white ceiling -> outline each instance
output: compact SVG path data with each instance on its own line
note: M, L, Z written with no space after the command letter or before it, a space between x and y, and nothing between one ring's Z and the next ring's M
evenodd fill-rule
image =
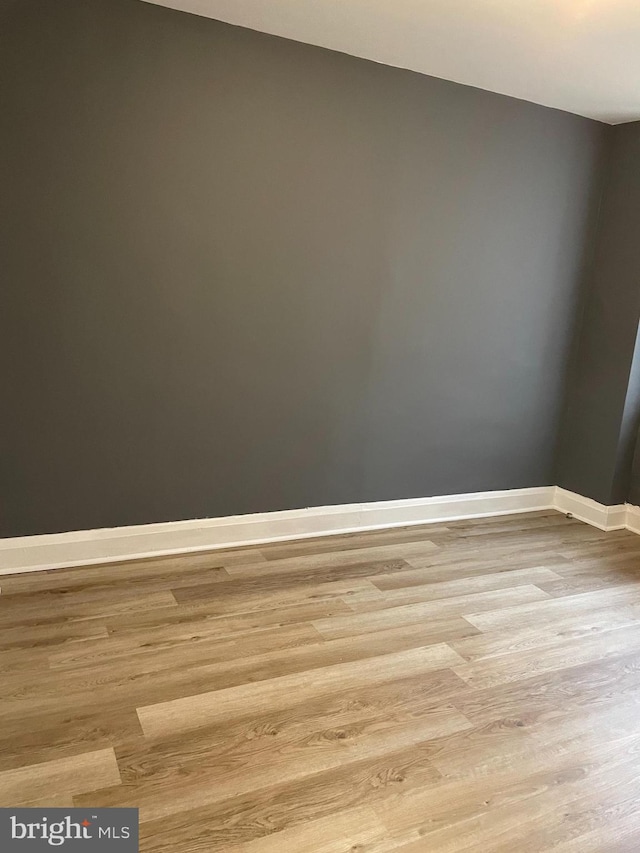
M640 0L145 0L150 2L377 61L505 94L612 123L640 119Z

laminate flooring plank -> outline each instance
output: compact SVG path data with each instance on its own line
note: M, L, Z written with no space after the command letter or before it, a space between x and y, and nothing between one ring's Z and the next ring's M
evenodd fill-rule
M195 660L187 655L177 653L169 658L176 668L198 665L200 673L206 672L219 690L240 685L267 682L277 677L296 674L309 674L316 670L336 664L361 661L395 652L429 646L433 637L429 625L409 625L386 631L323 642L319 634L315 637L317 641L298 645L289 644L285 647L251 655L225 657L226 648L218 663L211 662L215 657L215 646L209 655L205 647ZM161 671L163 667L168 665L167 655L161 653L145 660L145 672ZM140 667L139 658L135 658L134 667ZM126 660L122 664L131 667L131 660Z
M126 665L137 659L137 665L147 670L155 665L162 669L194 662L211 663L249 657L285 649L291 649L320 641L322 637L308 621L238 633L236 636L219 635L212 620L191 623L187 622L113 635L99 641L68 644L47 654L50 668L67 670L96 666L113 666L121 663Z
M438 546L428 539L420 542L405 543L356 549L343 552L335 552L272 560L254 565L237 565L226 567L232 578L264 577L269 575L290 573L301 574L313 571L322 571L345 566L347 575L360 570L365 574L367 564L375 567L368 575L385 572L384 563L389 565L388 571L401 570L411 558L424 557L438 550Z
M375 577L375 585L382 591L441 583L470 580L488 575L505 574L505 587L510 574L525 569L544 569L564 578L564 569L570 564L568 559L558 554L537 551L533 554L518 552L512 552L487 558L484 549L475 548L470 552L457 559L449 554L447 549L443 549L444 555L440 560L430 559L412 561L411 568Z
M253 632L274 628L294 625L319 619L352 612L348 605L342 598L331 597L329 598L300 604L291 602L280 608L272 608L223 616L211 611L209 603L182 605L147 611L137 614L117 615L106 619L106 624L110 636L135 636L151 628L163 628L168 626L188 624L191 631L197 622L198 630L204 630L208 636L231 637L240 634L248 635Z
M560 671L582 664L611 657L618 657L634 651L640 652L640 622L634 624L599 632L573 639L560 638L544 647L512 652L480 661L476 660L453 668L456 673L472 687L482 688L493 687L515 681L524 680L545 672Z
M104 749L99 751L84 753L71 757L53 760L40 764L0 772L0 805L12 807L17 804L52 795L57 796L62 792L70 795L94 790L108 784L114 785L120 783L120 775L113 749Z
M522 604L510 604L505 600L505 606L493 610L475 611L471 607L464 615L467 620L483 631L500 629L509 630L531 624L541 627L545 624L554 624L556 619L570 613L595 611L616 606L622 608L627 608L629 612L635 612L640 605L637 585L628 584L608 589L598 590L557 598L546 595L544 601L527 602Z
M171 772L149 776L143 781L137 779L132 791L126 784L95 794L90 798L75 799L81 805L88 799L105 807L135 805L140 808L140 821L157 820L169 815L269 789L285 782L302 784L309 776L335 769L360 761L381 759L388 755L411 747L417 748L424 742L444 734L471 728L466 718L450 706L432 708L408 724L395 724L391 721L375 721L350 738L328 737L309 739L297 744L297 748L286 749L278 752L255 750L252 763L233 764L216 756L187 764L182 764Z
M332 639L394 627L404 624L421 623L428 619L440 623L449 617L458 617L468 613L476 614L485 608L493 613L500 603L512 605L523 603L547 601L551 597L533 585L522 585L503 590L456 596L452 598L401 605L397 605L391 600L386 608L317 620L312 622L323 637ZM472 621L475 627L482 628Z
M142 611L165 607L178 607L177 603L170 590L162 590L144 593L134 597L124 594L106 596L90 601L67 601L39 600L35 602L30 601L28 595L20 601L14 601L17 596L0 596L0 633L6 628L23 626L34 627L45 625L53 626L73 622L98 619L104 622L107 618L125 613L137 614Z
M422 596L421 600L435 600L470 594L476 592L493 591L523 585L536 585L545 591L544 586L565 580L557 573L545 567L533 567L505 572L489 573L447 581L427 580L422 584L410 584L406 587L396 586L389 587L384 582L380 583L374 578L371 584L385 593L385 600L401 602L411 599L411 595Z
M455 701L457 707L477 725L500 719L509 719L526 723L536 719L559 720L576 710L581 709L585 713L590 709L610 702L613 695L618 701L631 697L640 703L640 659L635 653L584 664L563 670L544 673L525 680L490 688L468 690L459 694Z
M468 662L482 661L504 655L557 645L562 642L595 635L622 627L640 626L640 613L637 609L613 606L593 609L574 613L569 610L562 614L558 614L552 623L534 624L529 622L519 629L514 628L489 630L483 632L477 629L478 633L464 638L449 641L451 646Z
M355 550L390 545L428 541L435 535L451 532L447 524L434 524L410 525L405 527L374 530L341 535L334 535L270 544L261 546L264 557L268 560L278 560L288 558Z
M386 830L378 819L374 810L367 807L361 807L356 809L337 812L330 818L323 818L248 842L240 847L241 853L282 853L288 851L299 853L337 853L341 850L345 853L370 850L372 842L385 838Z
M94 702L89 708L76 707L69 710L61 710L57 708L50 712L28 714L17 708L12 716L6 714L0 732L0 771L10 770L30 765L42 764L56 759L73 757L79 753L114 748L121 743L139 742L143 736L135 709L126 704L117 702L105 702L97 708Z
M192 601L200 602L209 601L209 614L224 616L255 611L276 609L288 606L323 600L335 597L341 597L346 599L366 593L365 599L382 599L384 595L367 579L356 579L340 580L333 577L325 582L317 582L312 579L310 583L293 584L284 582L280 584L270 584L268 588L255 590L251 587L247 589L242 582L225 584L218 584L211 587L195 587L174 590L173 594L178 604L187 604Z
M118 564L117 570L109 565L105 566L96 566L91 574L85 569L62 569L29 575L19 574L0 577L2 595L18 595L31 594L34 600L39 595L49 594L53 598L57 595L62 599L73 594L107 594L111 591L135 594L149 590L155 591L204 584L208 585L229 580L230 576L222 566L204 564L201 568L188 569L180 567L178 558L173 557L170 564L161 569L149 567L147 571L142 571L134 566L130 572L126 571L127 564ZM39 578L34 577L38 574L43 576Z
M247 794L143 823L141 833L147 853L163 849L167 836L176 839L179 848L191 851L226 851L229 844L245 842L331 815L335 812L368 804L373 806L395 789L408 789L432 784L441 777L428 760L422 743L402 750L390 752L379 758L362 759L325 771L309 774L302 779L291 782L282 780L267 789L254 790Z
M208 723L233 718L248 711L254 705L283 709L304 697L311 699L328 692L336 691L347 686L363 686L450 667L463 660L448 646L443 643L372 658L354 663L336 664L308 672L305 679L298 675L277 677L265 681L233 687L139 708L138 713L143 730L148 737L160 736L180 731L186 731Z

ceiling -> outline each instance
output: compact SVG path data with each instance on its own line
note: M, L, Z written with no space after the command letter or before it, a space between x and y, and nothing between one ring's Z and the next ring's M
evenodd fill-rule
M403 68L493 91L612 123L640 120L640 0L145 0L150 2Z

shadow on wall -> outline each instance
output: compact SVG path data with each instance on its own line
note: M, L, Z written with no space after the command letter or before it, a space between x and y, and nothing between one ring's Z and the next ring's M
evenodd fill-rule
M640 505L640 325L639 327L629 379L628 391L621 432L621 443L624 449L619 475L622 480L621 486L627 495L627 501L635 505Z

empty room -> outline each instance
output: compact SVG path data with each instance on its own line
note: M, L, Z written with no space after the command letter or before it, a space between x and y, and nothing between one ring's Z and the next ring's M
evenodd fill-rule
M640 3L625 0L0 0L0 364L0 852L63 850L74 853L638 853L640 836Z

